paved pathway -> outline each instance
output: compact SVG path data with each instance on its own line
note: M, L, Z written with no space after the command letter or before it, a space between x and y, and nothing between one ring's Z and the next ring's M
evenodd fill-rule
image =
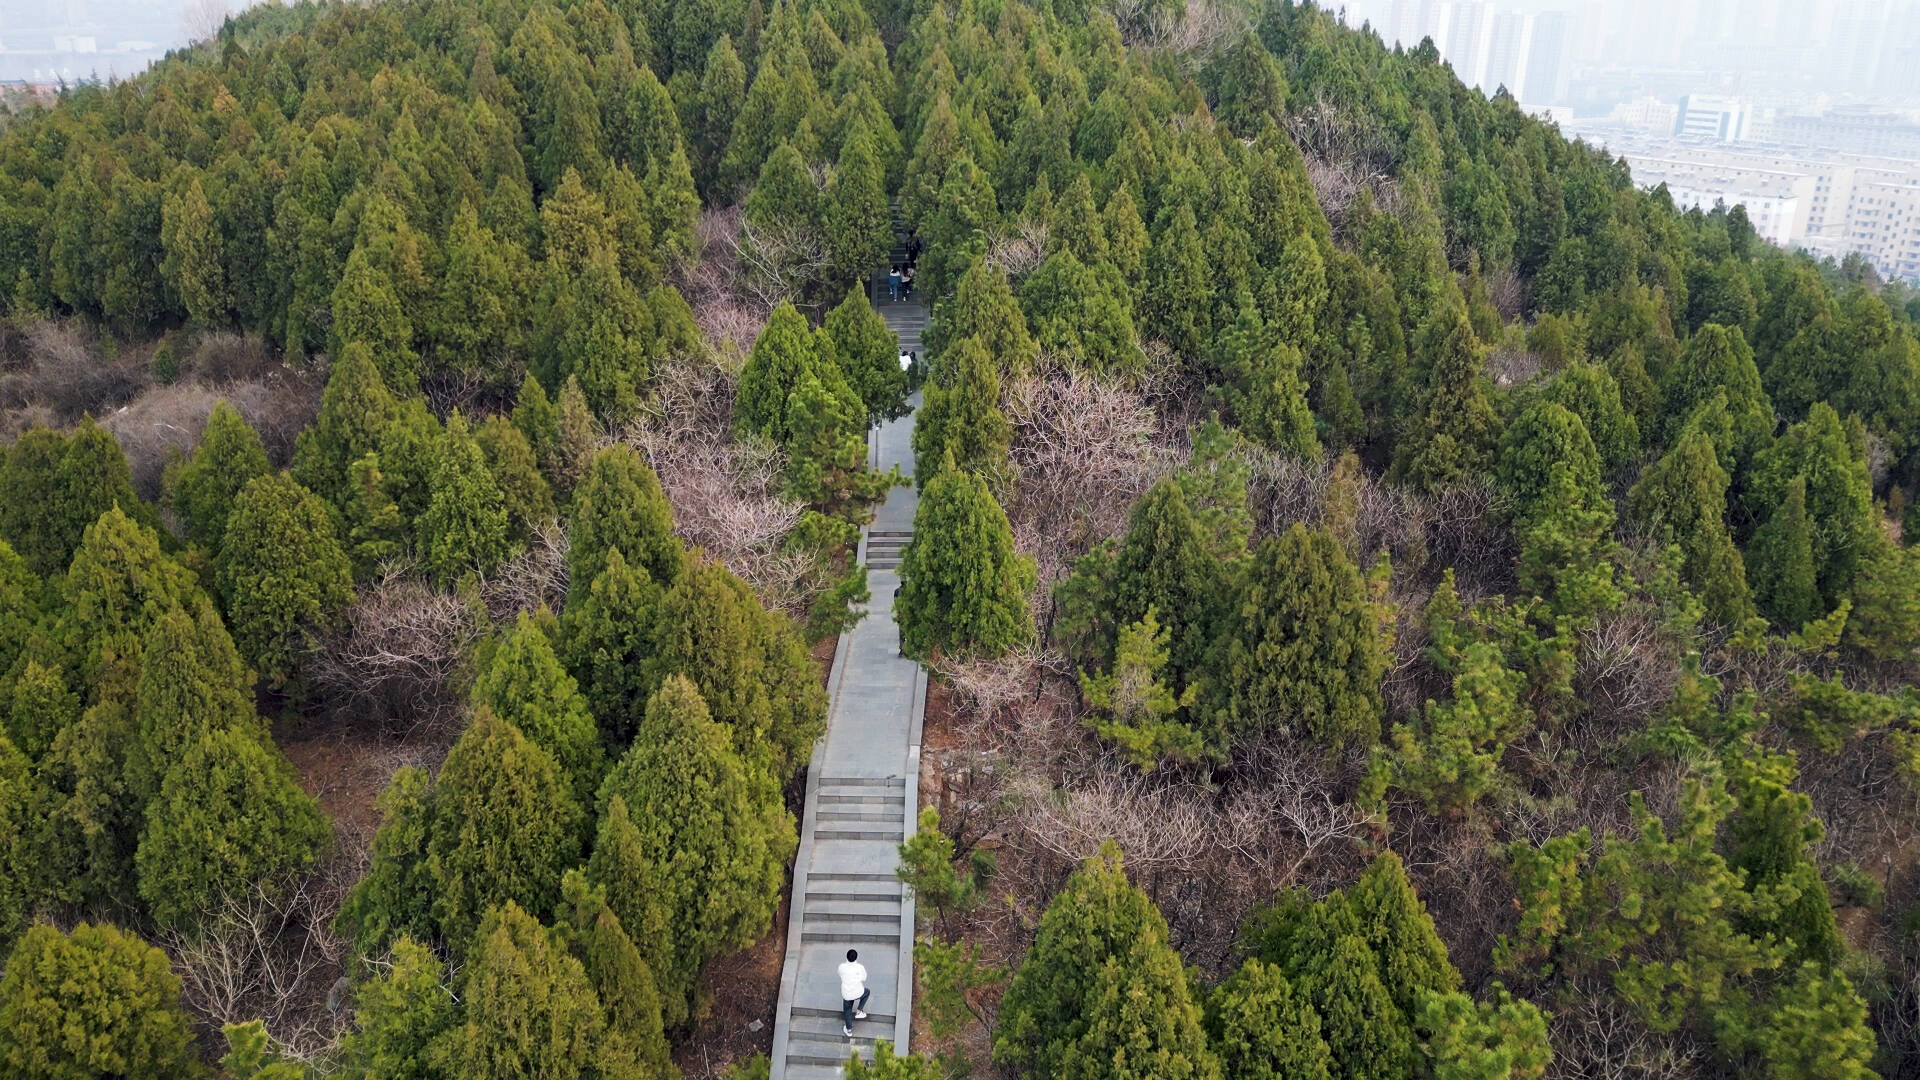
M874 1039L887 1039L905 1053L911 1012L914 903L896 877L897 845L914 831L921 724L927 686L924 668L898 655L899 633L891 613L900 551L910 537L917 500L913 487L895 487L864 534L858 555L869 567L870 602L864 618L839 640L829 684L829 730L812 755L795 869L787 945L773 1036L771 1080L823 1080L840 1077L851 1052L870 1058ZM852 1040L842 1034L837 968L848 948L857 949L869 973L868 1019L856 1022ZM912 414L870 432L870 461L883 470L897 463L910 478ZM874 302L907 349L917 351L927 313L918 303L889 303L883 278Z

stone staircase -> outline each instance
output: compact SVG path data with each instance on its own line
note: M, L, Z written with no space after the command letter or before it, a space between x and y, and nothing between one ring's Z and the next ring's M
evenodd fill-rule
M872 570L898 570L905 547L912 538L911 531L871 531L867 534L865 563Z

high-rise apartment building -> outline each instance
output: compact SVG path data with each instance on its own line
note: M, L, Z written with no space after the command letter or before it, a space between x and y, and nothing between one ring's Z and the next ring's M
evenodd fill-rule
M1488 37L1487 59L1477 86L1490 96L1503 86L1516 98L1521 97L1528 66L1536 16L1516 11L1504 11L1494 14Z
M1485 0L1458 0L1452 7L1444 54L1460 81L1470 86L1481 86L1484 80L1491 27L1491 7Z
M1570 19L1564 11L1547 11L1534 16L1524 79L1521 84L1525 90L1516 90L1524 103L1539 105L1565 104L1568 92Z

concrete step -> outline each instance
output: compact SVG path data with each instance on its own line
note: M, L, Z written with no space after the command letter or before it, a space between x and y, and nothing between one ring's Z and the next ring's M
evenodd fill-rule
M845 903L854 904L899 905L903 898L895 882L895 892L888 893L876 890L862 891L841 888L831 889L809 889L804 895L804 904L810 909L822 905Z
M823 911L807 910L803 912L803 921L806 925L824 928L839 927L870 929L886 925L898 928L901 918L901 912L897 908L892 911Z
M785 1080L841 1080L844 1076L844 1065L829 1066L805 1064L797 1064L789 1056L784 1074Z
M868 788L879 787L904 788L906 780L902 777L821 777L819 783L823 794L827 788Z
M821 900L815 898L815 894L809 893L806 898L803 914L811 919L817 916L823 917L823 923L853 918L886 920L891 919L897 923L901 913L902 900L898 897L868 897L856 899L843 899Z
M895 873L810 873L808 879L810 883L832 882L837 887L871 887L885 882L896 886L900 883Z
M869 823L879 825L898 823L904 820L903 808L897 808L890 812L864 809L822 810L818 812L816 820L822 823Z
M889 829L850 829L841 827L827 828L816 827L814 834L815 838L822 841L837 840L902 842L904 838L900 826Z
M823 1051L815 1051L810 1047L804 1052L797 1049L788 1054L786 1061L788 1066L785 1076L798 1078L794 1067L814 1067L832 1069L832 1073L815 1075L843 1075L844 1064L849 1054L834 1055ZM870 1046L860 1046L860 1056L869 1063L872 1059L872 1051Z
M900 805L903 800L903 794L896 795L876 794L870 795L863 794L859 795L820 795L819 802L823 808L829 806L867 805Z
M899 947L901 915L897 912L891 915L849 913L845 915L805 912L802 917L802 943L863 944Z

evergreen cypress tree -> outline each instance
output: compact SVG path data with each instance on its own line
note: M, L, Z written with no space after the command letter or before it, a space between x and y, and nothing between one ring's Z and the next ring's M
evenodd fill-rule
M1429 383L1424 402L1395 463L1397 475L1427 492L1486 473L1498 424L1485 389L1480 348L1464 312L1458 304L1447 304L1422 328L1419 347Z
M1144 303L1146 330L1166 341L1181 356L1196 356L1209 336L1211 300L1209 263L1199 235L1193 208L1183 204L1162 210L1147 263L1147 285Z
M202 1073L191 1043L194 1021L180 1002L181 985L163 951L114 926L79 923L68 936L47 923L32 927L14 948L0 983L0 1070L21 1080L60 1080L98 1076L136 1076L158 1080L187 1080Z
M354 995L354 1030L344 1041L343 1052L348 1076L356 1080L429 1080L439 1074L434 1039L458 1021L456 998L444 981L444 964L432 950L407 936L396 939L390 952L390 966L356 988Z
M97 522L87 528L60 588L65 607L56 628L78 684L99 692L103 673L115 666L137 662L143 638L154 622L171 608L190 603L198 591L191 573L164 553L154 532L115 507L102 514Z
M1324 533L1296 524L1285 534L1265 540L1255 554L1246 581L1224 625L1213 670L1220 674L1210 693L1216 735L1286 728L1328 743L1371 742L1378 738L1385 662L1374 612L1359 572L1340 545Z
M981 477L956 467L949 452L927 484L915 516L913 541L907 546L900 569L903 585L893 610L901 628L903 652L922 658L936 652L996 656L1031 640L1035 629L1026 598L1035 581L1032 561L1014 551L1010 522Z
M1797 475L1788 485L1784 501L1776 507L1766 523L1754 534L1746 553L1749 578L1753 584L1756 604L1784 632L1791 633L1826 612L1818 587L1813 552L1814 539L1807 512L1806 477Z
M391 946L397 958L412 937L429 940L433 930L428 916L433 902L433 884L426 865L426 848L432 825L433 807L431 781L424 770L408 765L397 770L375 803L382 821L372 840L369 868L344 901L337 923L360 956L377 956Z
M475 707L489 707L499 718L519 729L531 742L551 753L570 781L578 807L591 807L606 765L599 730L572 676L560 665L542 622L524 613L487 654L474 682L472 698Z
M1511 502L1514 521L1523 528L1533 525L1545 510L1550 474L1557 465L1571 470L1570 478L1593 506L1607 502L1597 451L1579 416L1552 401L1542 400L1530 405L1515 418L1501 437L1498 462L1498 481Z
M1103 211L1107 258L1119 271L1136 303L1144 294L1147 258L1150 245L1150 238L1133 195L1124 181L1109 195Z
M632 1056L647 1070L646 1075L665 1078L677 1074L662 1024L660 1000L655 981L640 952L607 903L604 890L593 887L581 872L573 869L563 880L563 892L571 911L571 923L562 922L573 953L580 961L606 1013L609 1039L624 1042Z
M611 421L626 419L638 408L639 389L650 375L657 335L650 310L642 295L624 277L612 246L594 248L581 272L565 281L553 303L543 343L550 362L541 369L556 381L575 377L594 413Z
M1682 556L1681 577L1702 599L1710 615L1728 626L1738 626L1751 612L1746 571L1725 524L1726 494L1730 481L1707 434L1695 430L1683 436L1661 460L1648 467L1627 497L1630 510L1661 544L1678 545Z
M783 445L791 434L787 428L787 399L804 374L815 366L814 341L803 316L788 303L776 308L757 339L741 373L735 404L735 426L742 434L756 434Z
M535 910L552 911L558 902L561 874L577 861L580 848L579 809L575 806L568 780L551 754L483 706L450 752L437 779L431 825L426 846L428 872L434 886L433 915L448 951L461 957L487 909L510 900L523 901Z
M797 841L773 776L748 769L734 751L726 730L714 722L696 687L683 677L669 676L650 700L636 741L606 779L600 795L605 802L617 796L626 803L638 835L638 853L654 877L644 896L665 914L661 934L645 933L636 941L658 981L664 1014L670 1024L690 1016L698 973L708 960L748 944L765 931L777 907L786 862ZM605 882L624 926L629 924L612 882ZM642 911L629 925L645 928L656 921Z
M562 654L609 746L622 747L632 740L647 698L656 682L648 664L656 655L661 634L661 601L665 590L642 569L629 566L617 548L608 552L603 571L594 575L585 596L568 607L561 625Z
M300 789L287 762L250 731L230 728L210 730L170 768L156 798L148 807L136 857L140 896L147 900L154 918L164 925L181 926L218 907L221 896L242 897L253 886L311 865L331 831L315 800Z
M810 371L804 374L788 398L786 424L789 434L787 492L825 514L852 516L860 507L884 495L890 479L866 469L865 416L857 399L833 393Z
M41 426L22 432L12 447L0 455L0 537L40 576L51 577L65 571L78 538L63 536L63 525L50 510L56 503L56 474L69 442L65 436Z
M1378 961L1381 978L1402 1013L1412 1018L1417 1011L1422 991L1453 991L1462 982L1423 904L1408 880L1403 863L1393 851L1385 851L1375 858L1343 899L1359 923L1360 931Z
M989 230L997 219L997 201L991 179L964 150L948 166L931 207L920 223L919 232L927 244L927 251L920 257L915 286L933 297L947 297L987 250Z
M510 1080L523 1077L634 1076L638 1071L629 1046L622 1040L607 1040L605 1014L580 961L568 954L552 932L510 898L488 910L467 955L471 957L464 979L465 1024L449 1032L447 1058L454 1074L479 1080Z
M528 258L517 244L496 238L494 231L482 225L472 204L464 203L455 214L445 241L446 272L436 298L432 334L437 346L437 367L498 383L509 360L524 345Z
M1856 450L1835 409L1823 402L1813 404L1806 420L1791 426L1782 437L1755 457L1744 498L1755 518L1770 517L1775 509L1787 504L1795 477L1804 477L1804 494L1814 571L1822 602L1829 611L1847 596L1861 570L1886 543L1879 527L1864 455Z
M551 485L558 487L556 472L560 439L558 410L537 378L529 371L522 381L511 416L512 422L526 440L538 467Z
M1911 656L1920 643L1920 548L1885 548L1869 560L1853 588L1851 615L1845 629L1847 644L1876 659L1889 660Z
M200 445L177 473L170 477L170 499L188 538L217 553L236 497L248 482L271 471L259 436L224 398L215 405L207 421Z
M32 770L32 763L4 733L0 733L0 948L9 947L27 926L32 907L42 896L42 880L35 835L43 827L38 817L45 812L45 800Z
M1119 625L1140 621L1152 609L1168 634L1167 682L1176 695L1183 695L1201 682L1209 647L1232 595L1228 580L1238 569L1217 559L1180 483L1170 479L1159 482L1135 504L1114 564L1110 614Z
M1300 351L1293 345L1274 341L1250 295L1241 291L1237 319L1213 341L1214 362L1227 380L1226 395L1241 428L1260 444L1310 460L1319 457L1320 449L1313 415L1308 405Z
M353 343L334 354L318 414L312 426L301 432L296 441L292 471L297 482L337 506L344 506L350 498L350 465L365 455L381 450L382 434L399 410L375 363L371 349L363 343Z
M1206 1019L1211 1045L1220 1059L1222 1075L1240 1080L1331 1080L1331 1055L1322 1036L1319 1016L1279 969L1251 957L1209 996Z
M416 544L430 573L441 585L448 585L470 572L488 573L510 554L506 502L460 412L453 412L434 458L430 481L431 496L417 524Z
M1091 183L1085 173L1080 173L1054 205L1048 220L1048 250L1064 249L1072 252L1080 261L1090 265L1107 259L1107 247L1103 223L1094 201Z
M240 653L276 686L292 673L299 646L296 635L304 628L326 626L353 598L351 566L335 537L333 519L322 502L283 473L254 478L239 494L225 528L218 572L219 584Z
M1031 369L1037 358L1037 349L1019 302L1014 297L1004 277L984 260L976 260L960 279L953 300L937 306L926 339L934 358L931 375L934 382L944 384L948 381L946 349L968 339L977 337L986 347L1001 377L1018 377Z
M884 165L881 160L876 138L863 123L843 144L837 165L824 193L824 220L828 253L834 273L840 280L860 280L884 259L892 241L892 220Z
M558 417L558 439L551 477L557 493L564 497L570 494L589 466L600 437L598 425L576 378L569 376L563 384L557 401Z
M1577 360L1560 372L1546 388L1544 397L1577 415L1585 426L1599 457L1603 472L1611 474L1628 464L1640 448L1642 434L1633 414L1625 410L1621 387L1607 369Z
M851 288L845 300L827 314L822 326L832 346L833 360L850 386L864 403L868 423L878 423L904 416L907 411L908 374L899 368L897 339L882 317L871 307L863 284Z
M942 378L924 388L924 405L916 412L912 443L916 461L936 461L948 453L958 467L988 477L1002 474L1012 439L1011 424L999 407L1000 381L992 358L982 340L968 337L942 355ZM923 492L933 474L921 469L915 477Z
M15 674L16 661L26 652L42 618L42 606L48 592L44 583L4 539L0 539L0 709L6 709L10 678Z
M1032 946L1002 1001L993 1050L996 1061L1025 1075L1046 1077L1219 1078L1221 1066L1207 1046L1200 1005L1195 1001L1177 952L1168 944L1165 920L1148 898L1126 879L1118 846L1110 843L1078 870L1049 905Z
M37 659L27 658L11 687L11 706L5 729L15 747L29 759L36 761L45 754L59 734L78 719L80 712L80 698L68 688L61 668L43 666Z
M231 730L264 736L264 728L253 706L250 675L243 666L231 640L205 599L197 600L198 618L178 606L158 618L144 637L142 662L135 690L135 736L126 753L126 787L135 812L140 813L161 790L164 779L205 734Z
M330 304L334 316L332 354L339 357L348 345L364 344L384 380L391 386L410 387L416 382L418 358L411 347L414 330L388 273L376 265L364 246L356 246L347 260Z
M575 493L573 514L569 523L569 567L570 603L584 597L599 571L605 566L608 552L618 549L628 565L663 587L670 584L683 572L686 562L685 549L673 531L672 511L655 473L631 446L616 443L598 451Z
M1708 323L1692 335L1679 359L1666 370L1659 387L1670 432L1677 433L1698 406L1722 390L1726 394L1728 412L1733 421L1733 448L1736 458L1744 463L1759 449L1773 429L1773 410L1762 384L1750 349L1740 329Z
M475 442L480 446L488 468L502 494L508 516L510 543L517 548L529 545L536 531L556 521L556 509L548 482L540 472L532 449L518 428L505 416L497 415L487 418L474 433Z

